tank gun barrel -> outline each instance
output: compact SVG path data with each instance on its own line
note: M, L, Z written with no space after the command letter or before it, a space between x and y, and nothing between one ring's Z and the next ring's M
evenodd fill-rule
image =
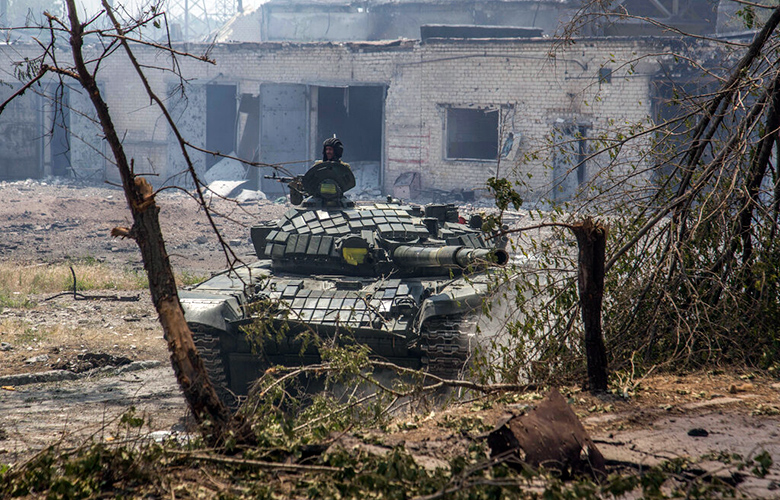
M477 249L460 246L426 247L402 245L396 248L392 254L393 261L398 265L410 267L434 267L465 268L469 266L485 262L499 266L505 265L510 258L504 249Z

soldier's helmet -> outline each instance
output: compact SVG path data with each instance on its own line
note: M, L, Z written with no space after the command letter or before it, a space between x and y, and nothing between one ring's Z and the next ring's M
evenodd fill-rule
M340 160L343 154L343 145L341 141L335 137L326 139L323 143L323 148L322 152L323 156L323 161L327 161L328 159L325 154L325 147L329 146L333 147L334 153L334 158L336 161Z

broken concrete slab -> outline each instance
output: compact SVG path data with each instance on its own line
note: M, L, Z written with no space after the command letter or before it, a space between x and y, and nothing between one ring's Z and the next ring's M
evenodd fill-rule
M246 176L246 169L240 161L230 158L223 158L207 170L203 176L203 180L207 185L217 181L236 181L245 180ZM236 152L231 152L229 156L234 156Z
M245 203L263 201L267 199L267 196L261 191L255 190L243 189L234 199L239 203Z
M49 356L46 354L43 354L35 356L25 359L25 363L28 364L33 364L46 362L49 360Z
M221 180L217 180L208 184L208 190L215 195L224 198L228 198L242 186L248 182L247 180L239 181Z

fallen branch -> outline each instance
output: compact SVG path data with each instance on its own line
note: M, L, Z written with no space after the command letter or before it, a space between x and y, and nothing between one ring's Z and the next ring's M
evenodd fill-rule
M287 464L248 459L243 459L209 455L171 450L167 452L190 459L226 464L251 466L266 469L294 471L295 472L338 472L343 469L337 467L313 465L291 464Z
M446 379L430 373L415 369L400 366L389 362L373 360L369 360L369 364L374 368L381 368L393 370L398 374L420 376L429 379L434 383L403 392L387 387L368 376L361 375L361 378L382 390L397 397L406 397L415 394L437 390L443 387L449 387L467 389L487 394L506 392L522 392L538 390L537 384L482 384L465 380ZM285 381L307 373L317 372L321 373L334 372L340 369L329 364L317 364L297 368L275 367L275 371L288 371L284 375L257 394L257 398L261 398L268 394L271 390Z
M464 380L447 379L422 371L404 367L388 362L370 360L371 365L375 367L391 369L401 374L413 374L422 375L435 381L436 383L432 385L423 387L423 390L429 389L436 389L442 386L470 389L476 391L486 393L508 392L511 391L518 392L533 391L538 389L538 385L532 384L481 384Z
M367 401L376 397L376 393L361 398L354 401L353 402L334 411L316 418L298 426L293 429L293 432L296 432L312 425L320 421L325 420L339 414L343 413L348 410Z

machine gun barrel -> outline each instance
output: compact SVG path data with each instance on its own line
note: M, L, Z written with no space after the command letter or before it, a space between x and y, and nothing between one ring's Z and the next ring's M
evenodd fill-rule
M460 246L426 247L402 245L396 248L392 254L393 261L398 265L410 267L435 267L462 268L483 263L487 263L491 265L503 266L508 262L509 257L506 251L498 248L492 249L477 249Z
M281 183L289 183L294 181L299 180L303 177L302 176L288 177L282 177L278 176L274 175L264 175L263 178L265 179L274 180Z

